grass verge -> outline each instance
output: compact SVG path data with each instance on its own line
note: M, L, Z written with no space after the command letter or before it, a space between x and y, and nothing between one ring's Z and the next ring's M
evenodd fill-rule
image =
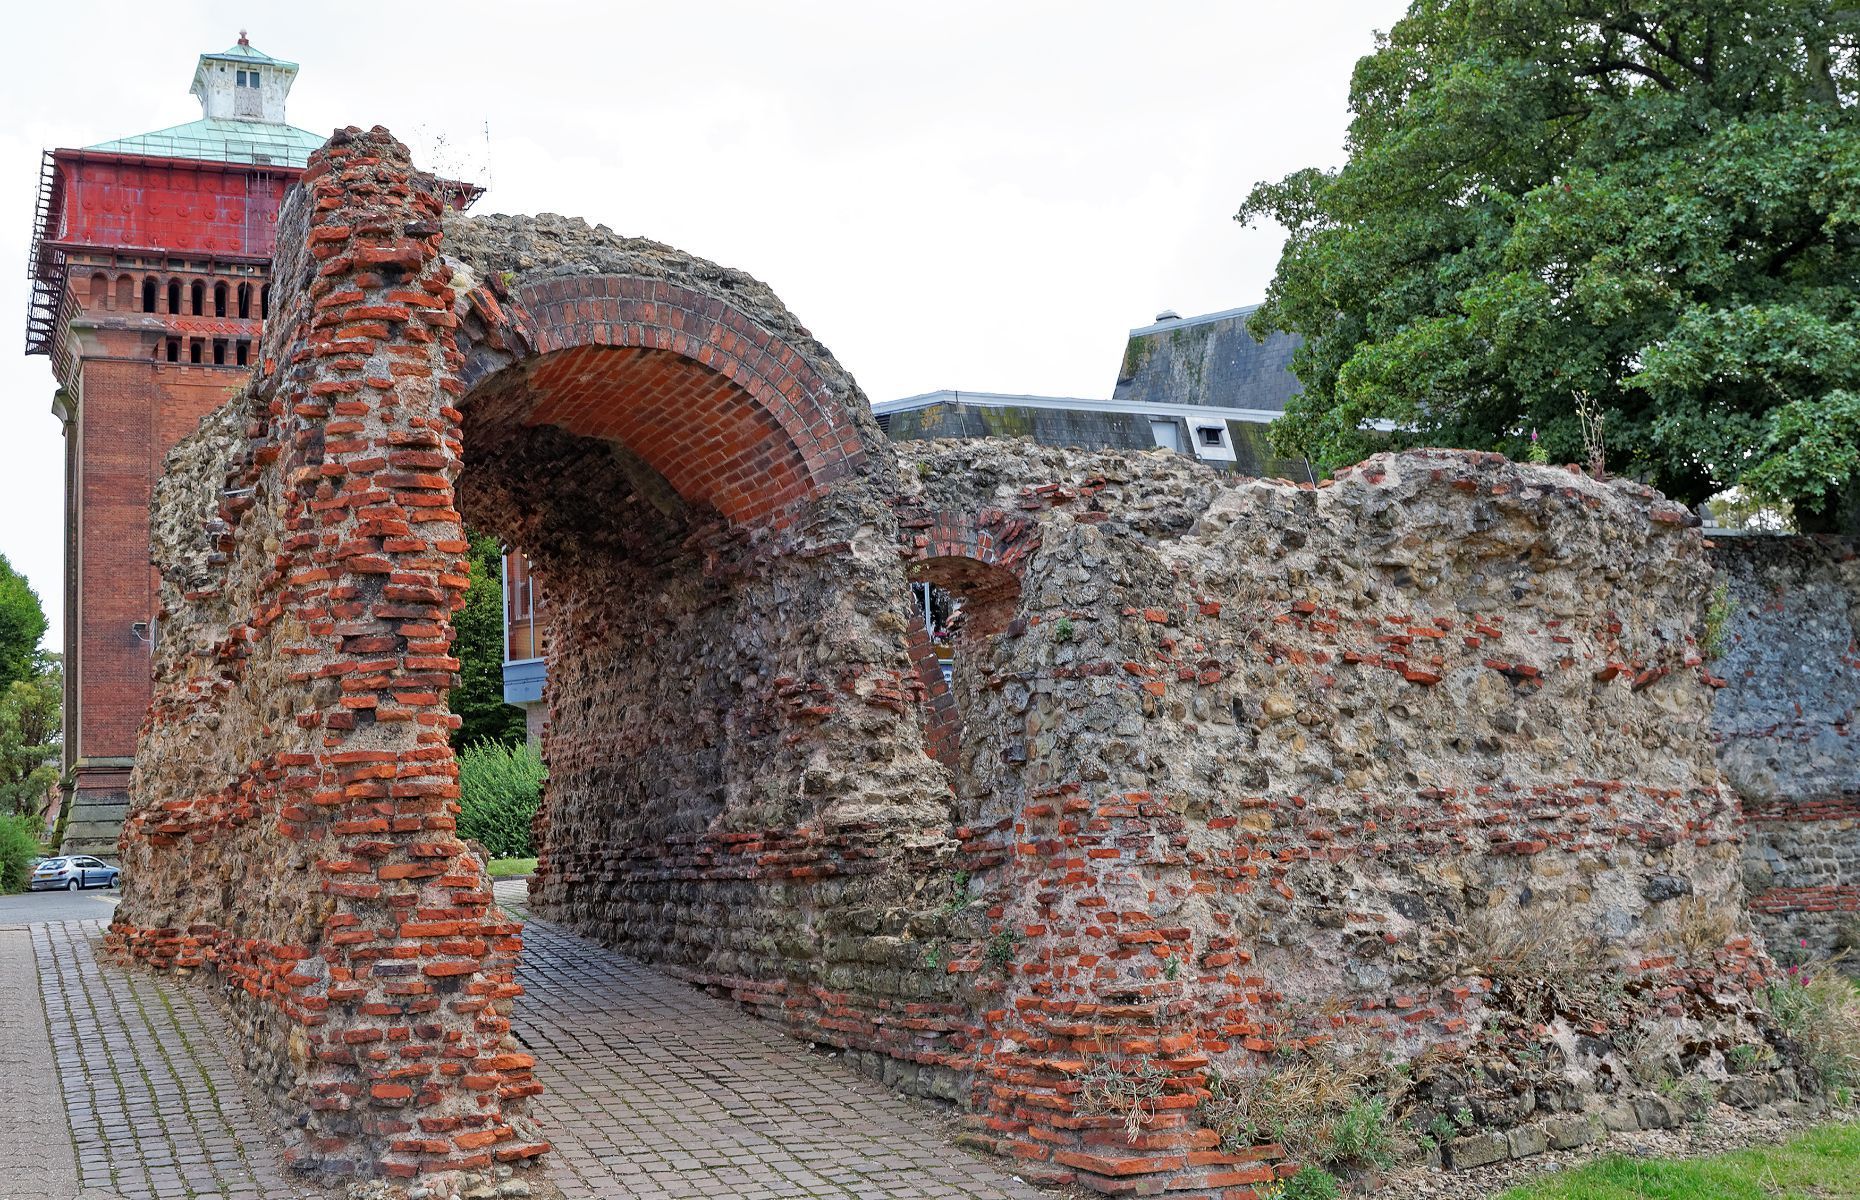
M534 873L537 862L536 857L528 858L492 858L488 864L488 871L493 879L521 877Z
M1509 1190L1499 1200L1829 1200L1860 1195L1860 1123L1845 1122L1823 1126L1779 1146L1754 1147L1709 1158L1686 1160L1645 1159L1613 1156Z

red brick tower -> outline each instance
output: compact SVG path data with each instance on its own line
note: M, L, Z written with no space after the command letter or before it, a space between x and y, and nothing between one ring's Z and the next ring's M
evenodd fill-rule
M245 380L269 303L268 273L280 200L323 138L285 123L285 102L298 68L255 50L242 33L235 47L200 57L191 88L203 107L201 120L100 145L46 152L34 229L27 353L50 355L59 387L52 411L64 422L66 443L65 766L76 770L77 798L66 832L66 851L113 852L127 799L128 772L150 690L148 629L156 601L155 577L148 561L150 492L170 447Z

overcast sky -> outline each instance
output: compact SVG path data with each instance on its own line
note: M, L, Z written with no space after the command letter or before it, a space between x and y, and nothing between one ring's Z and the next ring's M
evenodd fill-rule
M302 65L289 105L290 123L322 134L338 126L384 124L437 165L490 183L479 211L570 213L746 270L766 280L878 401L942 388L1107 398L1128 331L1169 307L1187 316L1256 302L1271 276L1282 235L1275 229L1243 229L1230 219L1252 182L1340 159L1351 65L1402 12L1397 0L1173 2L811 3L363 3L137 2L15 6L0 61L0 244L15 282L0 292L0 326L21 347L32 205L43 148L86 145L197 119L188 88L199 52L226 49L246 27L255 48ZM62 454L49 361L0 354L0 549L40 592L59 644Z

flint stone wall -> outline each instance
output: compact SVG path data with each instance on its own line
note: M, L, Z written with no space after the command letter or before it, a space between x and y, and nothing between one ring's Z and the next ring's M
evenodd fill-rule
M1860 739L1853 734L1860 693L1860 562L1850 539L1750 535L1720 537L1712 554L1728 601L1720 655L1711 666L1725 684L1717 695L1713 726L1726 783L1738 793L1745 818L1744 875L1751 909L1777 956L1823 957L1860 948Z
M1140 1173L1175 1191L1246 1185L1266 1168L1221 1149L1193 1113L1202 1071L1252 1078L1288 1049L1358 1047L1435 1061L1419 1102L1447 1116L1467 1105L1488 1128L1564 1118L1648 1088L1609 1039L1638 1024L1684 1045L1686 1066L1723 1080L1732 1046L1762 1039L1747 997L1764 964L1740 903L1737 813L1712 761L1709 690L1695 640L1711 569L1686 511L1637 486L1453 451L1377 456L1321 487L1224 478L1165 452L1124 456L972 442L902 445L905 528L942 529L968 511L1014 552L1021 599L998 635L960 637L955 686L961 716L958 791L974 888L988 918L964 954L1012 958L1006 1007L987 1026L985 1131L1044 1171L1109 1190ZM1161 1064L1173 1076L1137 1147L1082 1102L1078 1073L1104 1059Z

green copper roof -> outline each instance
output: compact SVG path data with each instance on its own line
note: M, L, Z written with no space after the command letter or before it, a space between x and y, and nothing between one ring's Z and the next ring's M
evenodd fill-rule
M299 64L274 59L246 43L242 42L222 52L202 54L201 58L222 59L233 59L272 65L295 70Z
M305 167L309 154L323 144L326 138L289 125L255 121L220 119L202 119L190 123L87 147L102 152L216 162Z

